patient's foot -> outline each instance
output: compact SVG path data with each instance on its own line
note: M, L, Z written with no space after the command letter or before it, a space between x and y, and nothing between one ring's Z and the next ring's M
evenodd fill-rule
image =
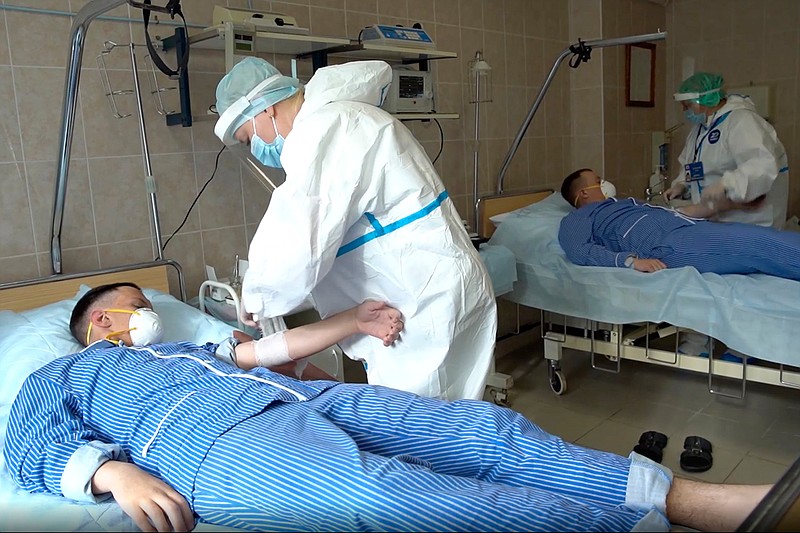
M401 313L396 309L389 306L384 302L368 300L358 306L356 312L356 319L359 331L364 334L370 335L382 340L385 346L391 345L398 337L400 332L404 326Z

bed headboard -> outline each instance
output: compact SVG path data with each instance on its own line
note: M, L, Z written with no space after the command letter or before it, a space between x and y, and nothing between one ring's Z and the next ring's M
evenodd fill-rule
M55 276L38 280L31 280L31 284L6 288L0 287L0 309L5 309L17 312L38 307L72 297L76 294L80 286L84 284L93 287L107 283L120 282L132 282L143 288L157 289L165 293L169 293L167 265L159 265L112 272L89 273L81 276Z
M493 234L495 227L491 221L490 217L518 209L545 199L553 193L553 189L547 189L538 191L493 195L480 198L478 202L478 232L481 237L488 238Z

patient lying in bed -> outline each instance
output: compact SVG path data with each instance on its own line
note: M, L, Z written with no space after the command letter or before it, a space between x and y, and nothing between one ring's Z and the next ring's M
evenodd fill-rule
M669 520L698 529L732 530L767 492L768 486L715 485L673 478L669 470L634 453L626 458L565 443L510 410L477 401L445 402L376 386L320 381L301 382L260 367L246 372L221 361L220 345L197 346L187 342L146 344L144 320L130 320L147 301L137 288L125 285L91 305L76 305L82 313L71 324L92 323L87 340L81 327L74 328L90 346L82 352L50 362L27 378L11 410L5 449L9 471L18 485L31 492L50 492L89 502L112 495L143 531L189 530L197 516L210 523L254 530L632 530L668 530ZM364 328L357 311L345 312L342 321L328 319L306 338L305 348L286 337L289 358L328 345L330 340L359 332L390 340L397 338L397 323L389 313L371 313ZM255 360L254 345L230 343L234 363ZM121 345L106 338L125 339Z
M772 228L736 223L719 223L691 217L675 210L639 203L633 199L606 198L601 189L601 178L589 169L568 175L562 186L562 196L578 208L560 221L559 242L570 261L579 265L628 267L644 272L653 272L667 268L691 266L702 272L711 272L719 274L745 274L762 273L794 280L800 280L800 233L779 231Z

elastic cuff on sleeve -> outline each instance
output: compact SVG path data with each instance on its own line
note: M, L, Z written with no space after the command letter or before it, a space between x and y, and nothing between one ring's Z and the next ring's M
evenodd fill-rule
M115 444L108 444L95 440L88 443L77 449L72 455L68 461L61 477L61 486L63 497L82 502L97 503L109 498L111 494L93 495L91 487L92 479L97 470L106 462L110 460L127 461L126 455L121 447Z
M724 187L726 196L731 200L737 202L741 202L745 200L745 196L747 192L747 188L746 184L742 187L737 187L737 182L736 177L730 171L726 171L720 179L721 183Z
M626 491L626 505L636 508L647 509L654 509L666 519L666 499L672 483L673 474L670 469L632 451L628 458L632 461Z

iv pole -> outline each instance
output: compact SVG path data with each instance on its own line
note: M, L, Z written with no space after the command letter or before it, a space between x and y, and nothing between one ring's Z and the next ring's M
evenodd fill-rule
M469 102L475 104L475 118L473 152L473 210L475 230L475 236L477 237L479 186L479 161L480 143L479 139L480 123L480 103L487 103L492 101L490 92L491 86L487 86L487 90L485 95L481 93L481 80L489 82L489 76L491 68L483 58L482 51L476 51L475 57L470 63L470 73L474 78L474 95Z
M527 115L513 141L506 155L497 179L497 194L502 194L505 175L512 159L516 153L522 140L552 81L562 61L569 55L575 55L577 60L576 64L569 64L575 69L582 62L589 61L592 48L597 48L662 40L666 38L667 32L660 32L626 37L603 40L583 41L579 39L577 44L567 47L558 57L555 61Z

